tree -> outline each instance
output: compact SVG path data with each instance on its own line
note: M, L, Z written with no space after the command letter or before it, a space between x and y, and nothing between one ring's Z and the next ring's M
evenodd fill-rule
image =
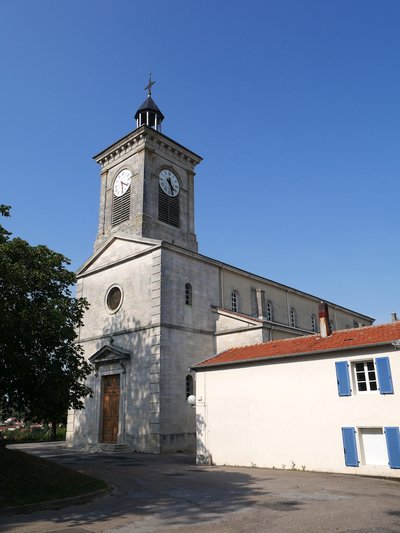
M19 238L10 238L10 233L0 224L0 409L4 415L14 410L25 412L27 417L45 420L52 423L54 435L57 422L64 418L68 408L83 409L83 398L91 394L91 390L85 383L85 379L91 371L91 365L84 359L82 347L76 343L77 330L82 324L83 313L89 307L85 299L71 297L71 287L76 281L75 274L66 268L71 262L64 256L43 245L33 246ZM0 205L0 215L9 216L10 212L9 206Z

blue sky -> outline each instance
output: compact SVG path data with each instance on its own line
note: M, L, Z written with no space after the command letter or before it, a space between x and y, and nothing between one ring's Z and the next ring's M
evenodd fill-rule
M396 0L245 0L154 0L150 3L131 0L0 0L0 41L2 76L0 107L1 185L0 203L12 205L12 218L5 221L6 227L33 244L43 243L69 257L75 269L91 254L98 223L99 169L91 157L135 128L134 113L146 96L144 89L150 70L156 82L152 95L165 116L162 132L205 158L196 171L196 230L201 253L376 317L377 323L389 321L392 310L400 313L399 261L400 93L400 2Z

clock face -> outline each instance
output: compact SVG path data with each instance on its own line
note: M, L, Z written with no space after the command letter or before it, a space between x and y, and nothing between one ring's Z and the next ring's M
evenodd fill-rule
M117 176L114 182L114 188L113 188L115 197L119 197L121 196L130 188L132 174L130 170L126 169L120 172Z
M165 169L160 172L159 177L159 184L162 190L169 196L174 197L178 195L180 189L179 182L177 178L174 173L167 169Z

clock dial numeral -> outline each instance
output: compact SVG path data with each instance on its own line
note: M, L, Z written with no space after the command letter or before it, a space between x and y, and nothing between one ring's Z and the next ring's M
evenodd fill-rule
M160 172L159 177L159 183L161 188L165 194L172 197L177 196L180 188L178 178L169 170L165 169Z
M131 172L127 169L125 169L120 172L115 179L113 191L114 191L114 195L118 197L122 196L129 189L131 182L131 176L132 176Z

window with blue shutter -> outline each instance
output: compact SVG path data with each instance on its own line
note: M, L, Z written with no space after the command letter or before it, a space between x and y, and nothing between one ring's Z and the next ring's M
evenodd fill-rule
M381 357L375 359L375 364L378 377L379 389L381 394L393 394L394 390L393 391L393 386L391 374L389 358L387 357Z
M337 383L339 396L351 396L351 388L350 383L348 363L345 361L335 362L336 369Z
M355 428L353 427L342 427L342 435L343 441L345 462L346 466L350 466L357 467L359 466L356 441Z
M390 468L399 469L400 467L400 433L398 427L385 427L384 430L385 430L386 442L388 451L389 463Z

